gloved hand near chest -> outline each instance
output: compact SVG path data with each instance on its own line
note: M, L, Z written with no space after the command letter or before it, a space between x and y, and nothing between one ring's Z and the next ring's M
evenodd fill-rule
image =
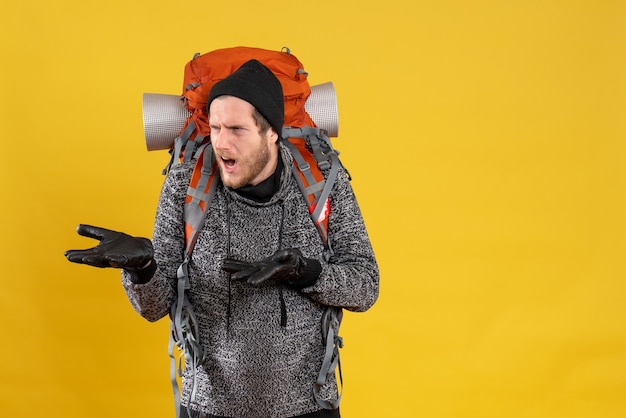
M135 283L145 283L150 280L156 269L156 264L153 258L153 249L151 241L146 238L135 237L119 232L93 226L81 224L77 229L79 235L96 239L101 242L93 248L82 250L69 250L64 253L69 261L102 268L108 267L121 268L131 272L131 280Z
M249 263L230 258L225 259L222 268L225 271L232 273L231 280L244 280L253 285L259 285L268 281L273 281L283 283L295 289L301 289L313 285L317 280L321 272L321 265L318 260L307 258L303 256L300 250L293 248L279 250L271 256L257 262Z

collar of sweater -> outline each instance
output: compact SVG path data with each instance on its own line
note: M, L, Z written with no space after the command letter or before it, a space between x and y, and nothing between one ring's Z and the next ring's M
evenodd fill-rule
M251 185L247 185L234 190L234 192L245 198L261 203L265 203L269 201L280 188L281 177L284 167L283 158L279 152L277 162L277 166L274 172L269 177L258 184L253 186Z

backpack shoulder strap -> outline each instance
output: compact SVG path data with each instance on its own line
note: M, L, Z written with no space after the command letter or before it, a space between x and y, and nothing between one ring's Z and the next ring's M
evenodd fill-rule
M310 127L297 128L285 127L283 131L283 141L290 151L294 159L293 172L303 194L307 201L311 217L323 240L325 248L324 256L327 262L333 254L332 248L328 236L328 216L330 212L330 193L338 175L341 164L337 153L333 148L324 130ZM313 391L314 397L319 406L325 409L337 409L341 400L343 389L343 381L339 349L343 347L343 340L338 334L344 310L338 307L328 306L322 317L322 336L325 347L324 358L317 378L313 385ZM341 389L335 400L325 400L320 393L322 389L336 373L339 378L337 384Z
M205 357L199 338L199 332L197 322L193 309L186 292L190 287L188 268L189 261L199 232L202 228L206 213L216 192L219 174L211 145L204 144L198 150L198 158L195 164L184 205L185 243L185 259L178 269L177 274L177 297L170 310L170 324L171 330L168 351L170 359L170 377L174 393L174 400L177 418L180 411L180 389L178 385L177 376L182 377L183 371L183 358L186 366L191 367L193 376L192 389L189 403L194 404L197 393L196 369L203 361ZM176 345L181 352L177 360L173 349Z
M329 260L333 253L328 236L328 217L330 210L330 203L329 196L339 171L340 163L337 152L333 149L325 132L321 128L305 127L300 128L284 127L283 132L283 142L290 151L294 159L293 172L303 195L307 201L311 217L320 234L326 250L324 254L325 260Z
M188 188L184 208L185 237L186 245L185 251L188 257L191 253L199 232L202 228L205 216L205 213L214 197L219 177L219 172L212 148L209 144L204 144L199 152Z

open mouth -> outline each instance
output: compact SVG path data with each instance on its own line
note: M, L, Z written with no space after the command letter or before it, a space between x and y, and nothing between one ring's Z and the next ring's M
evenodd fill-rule
M237 163L235 159L231 159L223 157L221 157L221 160L225 168L229 169L233 169L236 165L236 163Z

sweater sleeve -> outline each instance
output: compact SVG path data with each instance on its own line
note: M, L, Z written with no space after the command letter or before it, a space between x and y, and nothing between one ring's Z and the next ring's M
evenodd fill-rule
M308 294L314 301L327 305L340 307L353 311L366 311L376 302L379 292L379 269L357 200L344 169L340 171L331 194L329 222L329 242L334 253L328 262L322 261L322 271L319 278L313 286L303 289L302 292Z
M151 280L144 284L133 284L130 278L130 273L122 270L122 284L129 300L134 309L142 316L149 321L157 321L168 314L176 295L177 270L183 260L184 248L184 238L183 211L186 188L188 184L192 169L191 163L185 163L174 166L168 174L164 182L159 199L155 220L152 240L154 248L154 258L157 268Z

